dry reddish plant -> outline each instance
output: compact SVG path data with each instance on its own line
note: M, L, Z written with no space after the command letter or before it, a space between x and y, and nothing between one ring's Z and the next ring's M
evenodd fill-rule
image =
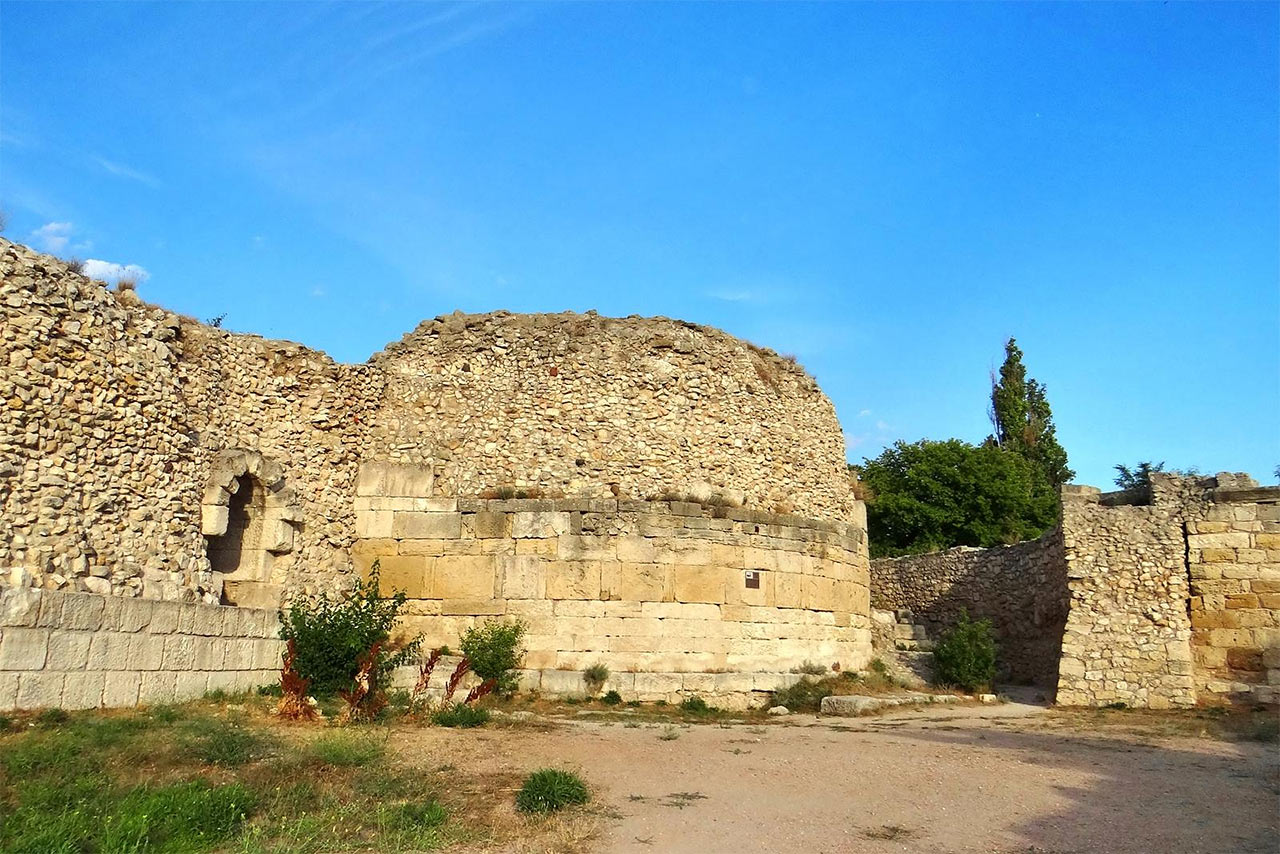
M378 656L382 643L375 643L360 659L352 688L337 692L347 705L341 718L345 722L374 719L386 704L385 693L376 687Z
M469 705L493 691L497 685L497 679L489 679L472 688L463 702L465 705Z
M413 697L416 699L424 695L428 689L430 679L435 667L442 656L441 650L438 648L433 650L427 660L421 665L418 679L413 690Z
M281 682L282 696L277 707L277 714L284 719L307 721L315 720L318 716L316 709L311 706L307 698L307 692L311 681L303 677L295 670L296 652L294 640L289 640L284 657L281 672Z
M450 701L463 677L470 669L470 660L464 656L456 667L447 684L444 699L446 704Z

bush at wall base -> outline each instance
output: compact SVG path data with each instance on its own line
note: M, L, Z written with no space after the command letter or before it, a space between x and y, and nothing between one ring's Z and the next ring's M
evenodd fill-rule
M996 646L991 622L985 619L972 621L966 612L962 612L956 624L945 633L934 649L934 681L936 685L957 687L972 692L990 685L995 676Z

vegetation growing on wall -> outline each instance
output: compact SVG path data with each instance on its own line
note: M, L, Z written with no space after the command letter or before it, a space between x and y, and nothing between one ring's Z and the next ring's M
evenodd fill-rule
M1117 474L1114 480L1116 486L1122 490L1145 489L1151 485L1151 475L1157 473L1164 473L1182 476L1195 476L1199 474L1195 468L1183 469L1166 469L1164 461L1154 463L1147 461L1141 461L1131 468L1123 464L1114 465Z

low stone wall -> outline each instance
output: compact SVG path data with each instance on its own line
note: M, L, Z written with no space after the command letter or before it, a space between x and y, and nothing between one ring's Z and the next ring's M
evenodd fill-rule
M777 688L778 676L808 660L849 669L863 668L871 656L867 548L861 527L732 508L674 502L544 499L446 500L407 496L385 497L392 483L413 484L402 472L369 475L368 494L357 498L358 541L352 555L363 572L378 560L384 589L403 589L411 599L403 631L423 634L428 645L456 645L461 632L481 619L515 617L528 624L525 687L555 694L581 691L581 670L598 662L609 667L623 696L665 700L682 693L737 694L759 690L755 673Z
M1051 686L1056 683L1063 628L1066 620L1067 592L1060 531L1054 531L1035 541L985 549L962 547L935 553L874 560L871 564L872 608L892 611L910 609L917 624L925 625L934 640L953 625L963 610L973 617L991 619L999 646L998 660L1002 677L1019 682L1036 682Z
M1266 488L1216 491L1203 519L1187 521L1187 555L1190 573L1190 610L1195 687L1199 701L1243 700L1267 703L1280 702L1280 488Z
M52 707L80 709L168 703L201 697L210 690L243 691L277 681L283 644L277 637L278 622L275 613L263 610L18 588L0 589L0 710Z

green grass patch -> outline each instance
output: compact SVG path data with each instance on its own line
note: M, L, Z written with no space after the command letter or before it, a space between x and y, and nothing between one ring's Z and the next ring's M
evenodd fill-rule
M480 726L488 722L491 716L487 709L468 706L460 703L443 707L435 712L432 717L433 722L438 726L467 728Z
M584 782L575 774L555 769L546 768L534 772L527 777L516 797L516 807L523 813L548 813L557 811L569 806L585 804L589 799L589 793Z
M308 751L312 759L323 764L336 767L356 767L368 765L382 758L385 752L385 741L373 734L363 730L336 730L324 734L311 743Z

